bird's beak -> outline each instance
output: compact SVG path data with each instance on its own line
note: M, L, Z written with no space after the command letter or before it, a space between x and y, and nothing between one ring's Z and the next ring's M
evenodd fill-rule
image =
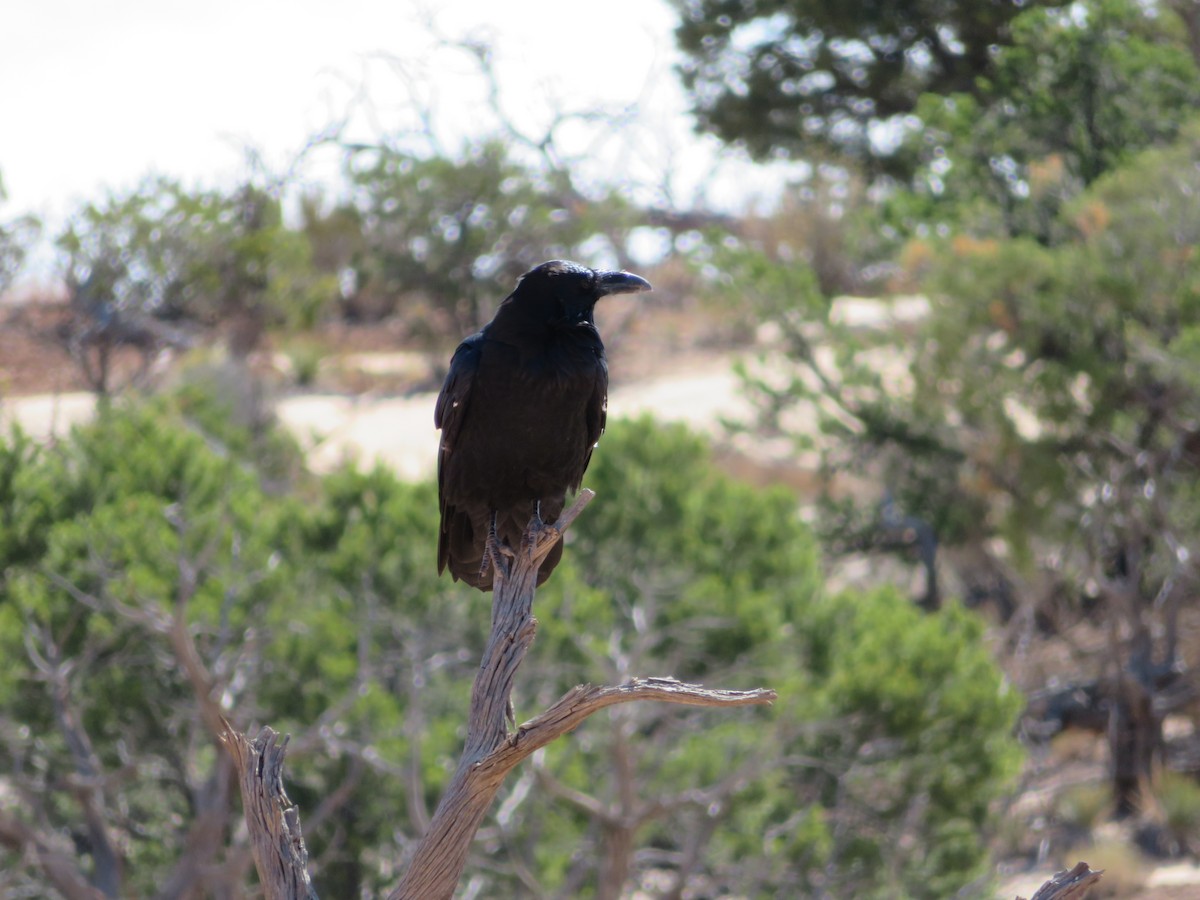
M652 290L651 284L645 279L637 275L624 271L598 272L597 295L602 296L611 294L644 292Z

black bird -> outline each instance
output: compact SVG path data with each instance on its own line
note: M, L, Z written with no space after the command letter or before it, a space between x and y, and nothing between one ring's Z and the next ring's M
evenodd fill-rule
M606 421L608 374L603 345L594 320L594 305L604 295L651 290L647 280L625 271L596 271L573 262L555 260L539 265L520 278L514 291L502 302L492 322L458 346L435 408L435 424L442 432L438 463L441 522L438 552L439 574L448 567L452 576L486 592L493 587L493 567L484 563L490 534L515 549L536 511L546 523L553 523L562 511L567 491L577 489ZM561 539L541 565L537 584L542 585L562 556Z

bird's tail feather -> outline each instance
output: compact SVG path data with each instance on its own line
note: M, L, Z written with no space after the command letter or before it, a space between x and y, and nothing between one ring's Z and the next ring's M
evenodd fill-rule
M441 534L439 540L439 572L448 567L454 579L463 581L483 591L491 591L493 584L493 567L484 565L486 541L493 519L491 512L483 508L474 509L448 508L443 511ZM537 508L536 503L530 502L498 511L495 516L496 536L501 543L506 543L515 550L520 548L522 538ZM540 566L537 584L542 585L562 558L563 542L561 537ZM563 500L541 502L540 514L544 522L553 523L562 512Z

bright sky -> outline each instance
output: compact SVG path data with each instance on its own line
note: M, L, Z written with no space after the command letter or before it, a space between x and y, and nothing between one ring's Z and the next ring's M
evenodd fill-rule
M663 0L606 0L601 4L571 4L556 0L431 0L427 5L411 0L188 0L7 0L0 37L0 173L10 197L0 217L31 211L54 223L80 201L98 199L106 188L127 189L151 171L206 184L230 180L244 170L245 146L256 147L274 166L282 166L315 131L346 112L356 94L369 96L373 113L356 115L354 132L368 139L412 122L404 80L381 57L391 54L435 108L438 128L450 143L486 124L481 82L464 55L432 50L427 11L443 35L487 37L495 48L504 104L513 120L535 132L554 108L635 107L641 124L620 147L601 145L584 156L609 174L619 165L639 184L660 182L666 172L677 202L685 203L702 188L715 203L770 190L778 178L736 161L724 163L724 180L708 176L717 145L693 136L685 117L685 102L674 74L673 11ZM579 131L571 150L582 153L598 136Z

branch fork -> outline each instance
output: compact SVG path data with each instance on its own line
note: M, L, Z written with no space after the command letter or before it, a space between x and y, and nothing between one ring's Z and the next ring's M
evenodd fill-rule
M467 738L458 766L401 881L387 900L450 900L465 867L472 841L507 774L530 755L573 729L601 709L622 703L649 700L696 706L723 707L770 704L777 696L773 690L730 691L713 690L667 677L636 678L615 686L579 685L544 711L510 731L512 681L537 631L532 606L540 563L595 495L585 488L552 525L534 517L517 550L491 554L494 573L491 633L471 692ZM306 871L306 857L297 814L282 791L281 771L284 747L275 742L275 733L266 728L254 743L230 729L224 740L237 764L256 864L267 898L316 898Z

